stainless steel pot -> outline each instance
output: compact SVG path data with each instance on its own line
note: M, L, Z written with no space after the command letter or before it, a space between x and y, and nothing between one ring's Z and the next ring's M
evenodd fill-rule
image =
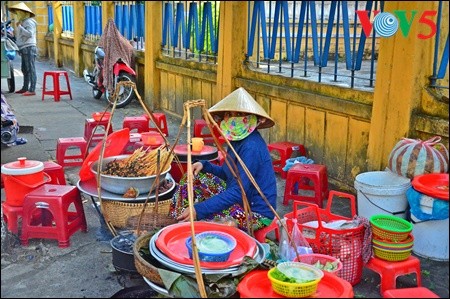
M139 194L149 193L154 181L156 180L156 175L151 176L139 177L123 177L101 174L99 175L101 176L100 183L101 188L110 192L123 195L131 186L139 190ZM126 158L131 155L120 155L118 156L114 156L103 159L101 171L105 170L108 163L115 160L121 160ZM97 180L97 175L98 161L91 164L91 170L94 174ZM159 179L162 182L165 178L167 173L171 171L171 166L169 166L168 170L160 174ZM155 184L154 188L157 186Z

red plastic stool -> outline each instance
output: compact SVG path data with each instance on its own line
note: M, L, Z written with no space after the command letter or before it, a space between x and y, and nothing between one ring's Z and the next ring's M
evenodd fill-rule
M84 135L84 139L87 141L91 140L90 144L88 145L93 146L94 146L103 139L105 133L108 126L108 124L109 120L103 120L97 121L92 118L88 118L85 120ZM113 131L112 122L109 127L109 129L107 135L111 134ZM100 128L101 130L98 129ZM91 138L92 135L92 140Z
M204 139L205 144L215 144L213 135L209 130L208 126L205 120L203 119L195 119L194 122L194 130L193 137L200 137ZM224 139L214 126L213 128L213 132L216 137L221 144L225 143Z
M169 136L167 121L166 116L164 113L153 113L153 115L155 119L156 124L163 134L165 134L166 137ZM148 126L148 131L159 131L153 125L151 121ZM146 115L148 114L143 114L144 117L146 117L147 121L150 121L150 116Z
M439 296L427 288L423 287L414 287L412 288L405 288L388 290L383 293L383 298L440 298Z
M130 117L124 117L123 124L123 128L129 128L130 132L136 129L138 133L146 132L149 131L148 122L147 118L143 116L134 116Z
M308 201L312 201L321 208L323 207L323 200L328 197L328 179L326 166L317 164L305 164L297 163L290 168L287 173L283 203L284 205L288 205L290 200ZM308 195L303 191L314 191L314 196ZM309 182L310 182L314 185L310 186Z
M63 95L68 95L70 96L70 100L72 100L72 96L71 91L68 75L66 71L45 71L43 77L43 84L42 101L44 101L44 95L53 95L54 97L54 101L56 102L60 101L60 97ZM46 82L47 76L52 76L53 78L53 90L46 90ZM66 80L67 90L60 90L60 76L64 76Z
M19 217L22 217L23 213L23 207L21 206L12 206L10 205L6 202L2 202L2 207L3 215L5 222L6 222L8 231L9 231L15 234L18 234L18 221Z
M280 238L279 228L276 219L274 219L270 225L258 230L254 231L254 236L256 240L262 243L265 243L266 241L267 234L271 232L272 231L276 232L275 233L276 240L279 240Z
M381 279L380 290L380 294L383 295L386 290L396 289L396 280L398 276L407 275L405 274L415 273L416 275L417 286L421 288L421 275L420 260L414 256L410 254L409 258L403 261L394 261L392 262L383 260L373 256L365 266L367 268L379 274Z
M275 151L279 153L279 158L272 161L273 166L275 172L280 174L281 178L286 179L287 173L283 169L286 163L287 159L291 158L292 154L296 151L298 152L299 156L306 156L306 152L305 147L301 144L290 142L275 142L268 145L269 152Z
M82 137L71 137L69 138L58 138L57 143L56 153L56 157L57 163L63 167L70 166L82 166L83 162L87 148L87 141ZM80 152L77 154L68 154L73 148L77 148Z
M43 162L44 166L44 172L48 174L50 176L51 180L50 182L53 184L66 185L65 175L64 170L62 166L52 161L45 161Z
M87 225L80 193L76 186L64 185L45 184L27 194L24 201L21 240L21 245L28 246L28 239L37 238L54 239L58 240L58 246L63 248L70 246L70 236L79 230L87 233ZM37 212L41 212L41 220L37 223L32 223L33 216Z

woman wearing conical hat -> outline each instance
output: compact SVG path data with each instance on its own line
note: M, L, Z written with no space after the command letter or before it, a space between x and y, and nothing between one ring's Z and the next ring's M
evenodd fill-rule
M221 120L220 125L222 131L255 180L260 189L275 210L277 195L276 179L270 155L265 141L258 131L259 129L272 127L275 123L272 119L244 88L239 88L209 109L210 114L217 119ZM197 161L192 166L195 178L194 186L201 186L194 191L196 202L194 206L195 213L194 220L217 220L231 217L240 229L246 230L247 228L241 189L226 162L221 167L207 161ZM228 149L226 157L230 161L230 165L237 165L240 179L244 188L253 217L251 220L254 231L270 224L274 218L274 214L250 180L231 149ZM175 202L181 198L185 200L183 205L177 212L172 209L173 215L180 221L189 221L189 209L187 209L187 202L181 180L180 186L175 195ZM205 186L207 186L208 192L204 192Z
M36 77L35 60L37 55L36 38L37 22L33 19L35 15L25 3L22 2L9 7L9 11L16 16L16 29L15 34L17 47L19 48L19 53L21 56L21 68L23 75L23 87L19 90L15 92L24 96L31 96L35 95L36 84L37 76Z

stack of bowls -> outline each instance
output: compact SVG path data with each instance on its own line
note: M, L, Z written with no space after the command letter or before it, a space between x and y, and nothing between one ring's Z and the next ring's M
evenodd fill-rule
M413 227L411 223L399 217L388 215L377 214L372 216L370 220L372 231L372 245L375 256L381 259L389 261L402 261L408 259L411 254L414 242L414 238L411 232Z

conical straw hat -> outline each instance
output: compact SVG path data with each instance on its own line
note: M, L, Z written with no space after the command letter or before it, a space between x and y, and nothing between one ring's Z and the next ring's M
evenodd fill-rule
M239 112L250 113L266 119L266 120L258 125L258 128L269 128L275 125L273 120L266 112L244 88L240 87L231 93L209 109L210 115L216 115L223 118L223 113L232 111Z
M15 13L15 11L19 10L24 11L30 13L31 17L35 17L35 15L31 10L25 3L21 2L19 3L14 5L8 8L11 13Z

